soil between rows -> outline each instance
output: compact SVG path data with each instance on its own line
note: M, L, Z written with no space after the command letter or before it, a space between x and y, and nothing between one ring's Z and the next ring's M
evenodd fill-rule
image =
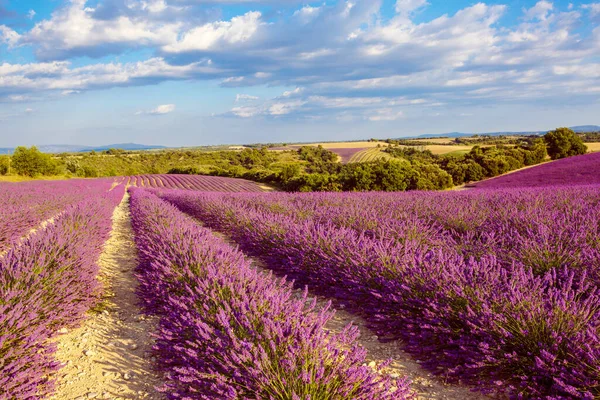
M66 365L58 373L57 392L51 399L64 400L97 398L102 399L146 399L159 400L165 397L154 388L161 385L161 380L152 369L151 348L153 344L152 334L155 330L156 319L143 314L138 304L138 299L136 294L137 282L134 272L137 262L137 251L133 238L129 208L129 195L127 192L122 201L113 214L113 228L110 238L107 242L99 262L101 268L99 278L104 285L105 299L95 312L90 313L82 326L59 336L58 343L57 359Z

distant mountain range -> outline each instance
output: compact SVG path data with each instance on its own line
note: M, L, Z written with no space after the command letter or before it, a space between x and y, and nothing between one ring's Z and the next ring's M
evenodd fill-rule
M39 150L45 153L61 153L66 152L71 153L97 151L98 152L110 149L137 150L142 150L165 149L169 147L157 145L148 145L132 143L120 143L101 146L58 145L43 145L37 146ZM477 133L451 132L450 133L434 134L426 134L415 136L402 137L397 139L422 139L438 137L444 137L455 138L472 136ZM478 133L478 135L488 135L492 136L511 135L543 135L548 131L524 131L522 132L500 132ZM574 132L600 132L600 126L596 125L583 125L570 127ZM11 154L15 148L0 148L0 154Z
M68 145L43 145L37 146L39 150L45 153L61 153L66 152L73 153L77 152L104 151L110 149L137 150L141 150L164 149L168 147L164 146L148 145L131 143L123 143L119 144L114 144L99 146L90 146ZM0 154L9 154L13 152L15 148L0 148Z
M451 133L435 134L426 134L417 136L405 137L399 139L416 138L422 138L420 139L439 137L444 137L455 138L472 136L477 133L450 132ZM522 132L498 132L478 133L478 135L498 136L509 135L541 135L546 133L549 131L524 131ZM596 125L584 125L580 126L575 126L569 128L575 132L596 132L600 131L600 126Z

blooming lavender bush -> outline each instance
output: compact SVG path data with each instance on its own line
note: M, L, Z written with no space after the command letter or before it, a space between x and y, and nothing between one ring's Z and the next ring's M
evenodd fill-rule
M76 203L88 197L97 196L111 188L112 180L106 179L96 180L41 181L18 183L0 183L0 200L2 204L0 208L0 252L4 251L42 221L58 214L68 206Z
M133 188L131 205L133 224L141 260L139 268L140 293L148 309L160 315L160 326L155 349L160 359L158 365L165 372L167 383L163 389L171 398L226 399L252 398L273 399L400 399L408 397L407 383L403 380L393 381L362 366L366 352L356 345L357 329L349 326L339 334L328 333L323 327L333 314L326 308L318 311L314 301L308 301L306 290L300 298L294 295L290 284L255 270L240 252L225 243L168 204L146 191Z
M111 214L125 192L121 187L103 195L90 198L67 208L55 222L44 230L37 232L12 249L0 259L0 399L34 399L43 398L52 391L53 384L48 374L60 367L53 357L55 346L48 342L62 326L74 326L98 298L100 288L96 276L98 272L97 261L103 245L111 229Z
M596 332L600 319L600 301L597 276L600 220L598 208L600 193L597 187L532 190L394 195L373 194L279 195L226 195L165 191L160 195L184 211L233 236L247 251L263 256L270 266L349 304L369 318L381 335L404 338L409 350L423 358L431 369L454 378L478 384L483 391L503 391L515 398L593 398L600 395L600 342ZM423 228L424 235L399 222L384 223L383 219L399 219L408 214ZM364 216L352 228L342 216L349 216L347 209L363 210Z
M213 192L263 192L265 191L258 183L243 179L223 177L200 175L172 174L149 174L147 175L130 176L128 181L131 186L150 188L164 188L194 190Z
M476 188L489 189L496 189L518 187L543 187L551 185L581 185L600 184L600 178L597 172L600 165L600 152L582 155L565 158L513 173L482 181L472 185Z

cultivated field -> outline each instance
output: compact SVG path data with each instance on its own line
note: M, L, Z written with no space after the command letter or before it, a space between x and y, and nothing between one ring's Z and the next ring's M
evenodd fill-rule
M519 187L543 187L553 185L595 185L600 184L600 175L597 170L600 166L600 153L592 153L558 160L550 162L534 167L525 169L497 177L478 182L470 186L477 188L482 188L497 189Z
M207 176L195 175L179 175L158 174L154 175L142 175L129 177L125 182L131 186L150 188L183 189L213 192L262 192L271 190L271 189L252 181L231 178Z
M584 144L588 147L588 151L591 152L600 152L600 143L596 142L592 143L586 143Z
M347 161L351 163L358 162L363 162L374 161L378 159L389 159L394 158L389 154L384 152L379 148L372 148L368 149L361 150L356 153Z
M557 161L481 183L476 190L457 192L359 193L265 193L253 182L225 178L182 175L147 175L124 178L0 184L0 198L4 204L0 224L0 399L144 398L149 399L452 399L591 399L600 397L600 339L596 331L600 323L600 186L600 153Z

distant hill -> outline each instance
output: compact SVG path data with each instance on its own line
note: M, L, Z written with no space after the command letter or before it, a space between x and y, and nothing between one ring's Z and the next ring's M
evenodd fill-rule
M425 134L417 136L404 137L400 139L414 138L421 139L441 137L455 138L466 137L476 135L500 136L517 135L543 135L549 131L523 131L521 132L499 132L477 133L470 133L454 132L438 134ZM575 132L596 132L600 131L600 126L596 125L584 125L580 126L575 126L569 128Z
M98 146L61 145L43 145L37 146L39 150L45 153L59 153L68 152L70 153L77 152L104 151L109 149L136 150L144 150L163 149L168 148L165 146L149 145L130 143L122 143L120 144L114 144ZM0 154L8 154L13 152L15 148L0 148Z
M600 130L600 126L596 125L584 125L580 126L576 126L569 128L576 132L599 132Z

